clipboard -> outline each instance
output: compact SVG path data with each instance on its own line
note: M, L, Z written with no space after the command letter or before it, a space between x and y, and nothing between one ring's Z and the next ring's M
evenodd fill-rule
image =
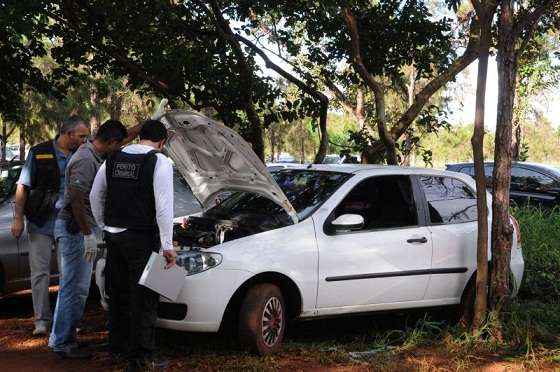
M138 284L142 285L154 291L164 297L172 301L176 301L185 281L186 272L182 267L175 265L165 270L166 261L162 254L152 252L150 257L138 282Z

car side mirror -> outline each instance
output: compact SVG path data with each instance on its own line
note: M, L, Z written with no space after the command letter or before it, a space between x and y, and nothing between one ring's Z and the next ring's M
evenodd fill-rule
M359 230L363 228L364 224L364 219L361 215L355 214L343 214L331 222L331 225L334 231L338 232L351 231Z

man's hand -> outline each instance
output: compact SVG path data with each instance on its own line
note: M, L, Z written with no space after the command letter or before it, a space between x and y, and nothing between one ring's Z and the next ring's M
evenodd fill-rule
M14 217L11 228L11 232L14 237L14 238L19 239L23 231L24 227L24 223L23 218L19 217Z
M171 250L163 250L163 255L166 260L167 264L166 263L165 269L167 269L175 265L177 255L174 249L169 249Z
M95 235L96 234L90 233L92 234L84 235L84 259L88 262L93 262L98 254L98 250L97 239Z

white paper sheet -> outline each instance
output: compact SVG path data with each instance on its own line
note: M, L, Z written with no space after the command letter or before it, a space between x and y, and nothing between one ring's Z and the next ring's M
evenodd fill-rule
M185 281L186 271L181 267L175 265L165 270L166 261L163 255L153 252L152 253L142 275L139 280L138 284L142 285L150 289L172 301L176 301Z

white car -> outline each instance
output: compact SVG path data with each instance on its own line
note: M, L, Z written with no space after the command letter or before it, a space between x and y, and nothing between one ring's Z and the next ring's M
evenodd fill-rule
M475 284L477 223L475 183L469 176L458 173L428 169L357 165L318 165L296 166L269 173L247 144L233 131L221 124L194 112L172 111L160 118L172 132L166 151L203 207L203 211L176 222L174 239L179 253L178 264L185 268L186 274L178 300L173 303L161 297L157 323L162 328L198 332L216 332L224 325L236 325L242 343L258 353L265 354L279 350L289 320L388 310L460 304ZM519 228L515 225L511 263L515 292L521 283L524 265L519 238ZM218 198L222 192L228 192L225 199ZM488 195L489 211L492 198Z

